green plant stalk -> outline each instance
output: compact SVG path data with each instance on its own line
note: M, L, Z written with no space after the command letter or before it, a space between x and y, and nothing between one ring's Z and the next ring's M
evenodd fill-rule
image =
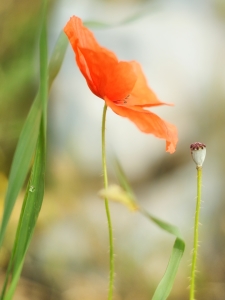
M40 55L40 95L42 103L42 119L44 126L44 140L46 140L47 122L47 116L48 84L48 67L47 69L48 64L48 60L47 41L47 8L48 0L43 0L42 3L42 17L43 15L42 24L42 29L40 35L39 51Z
M113 239L112 224L110 214L108 199L106 197L105 199L105 207L107 218L108 224L109 240L110 264L109 285L108 296L108 300L112 300L113 295L114 277L114 250ZM108 181L107 170L106 159L105 138L105 129L106 119L107 105L105 104L104 106L102 120L102 163L104 182L104 188L107 189L108 187Z
M194 240L193 247L192 262L191 269L190 288L190 300L194 300L195 292L195 283L196 267L197 257L199 234L199 217L200 213L201 197L202 174L202 167L197 167L197 198L195 215L194 228Z

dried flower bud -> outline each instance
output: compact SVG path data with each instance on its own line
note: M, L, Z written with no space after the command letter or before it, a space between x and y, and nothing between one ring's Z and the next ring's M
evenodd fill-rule
M202 167L203 163L205 159L206 153L206 145L202 143L198 142L196 142L190 145L191 153L193 159L197 166L198 167Z

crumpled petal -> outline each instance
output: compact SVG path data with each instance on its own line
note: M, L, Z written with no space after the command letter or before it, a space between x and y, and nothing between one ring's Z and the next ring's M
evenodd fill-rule
M101 98L107 97L113 100L121 100L126 97L133 88L137 78L131 63L127 62L118 62L118 60L114 53L105 48L101 47L96 41L91 31L83 26L81 19L73 16L69 21L65 27L64 30L69 39L75 53L78 66L86 80L89 87L94 94Z
M94 94L102 99L104 97L104 93L105 87L107 83L108 77L108 70L112 70L118 65L118 61L115 61L112 57L107 55L104 51L95 51L79 47L78 46L77 51L76 60L79 67L86 80L89 87Z
M137 79L137 77L133 68L133 66L130 62L126 62L120 61L115 67L108 71L108 78L104 91L104 97L108 98L112 101L119 101L123 100L130 94L134 87L136 83Z
M135 61L133 61L129 63L131 63L135 72L137 79L133 89L130 94L128 100L127 98L127 103L130 105L135 105L145 107L157 106L161 105L165 105L166 103L161 102L157 97L153 91L149 88L141 67L139 63ZM169 105L171 104L166 104Z
M123 117L125 117L132 121L142 132L147 133L153 134L155 136L166 140L166 151L172 153L175 151L177 142L178 141L177 134L177 130L175 126L163 120L155 114L149 111L143 109L142 107L125 105L117 105L111 101L106 98L105 100L108 106L117 114Z

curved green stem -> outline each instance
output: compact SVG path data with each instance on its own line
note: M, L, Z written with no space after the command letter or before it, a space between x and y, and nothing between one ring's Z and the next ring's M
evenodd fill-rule
M190 292L190 300L194 300L195 290L195 281L196 269L197 253L198 249L199 221L200 208L201 200L201 191L202 173L202 169L201 167L197 167L197 198L195 215L194 228L194 242L193 249L192 262L191 273Z
M112 226L109 208L108 200L109 199L105 198L105 206L108 224L109 238L110 261L110 268L109 281L108 300L112 300L113 295L114 275L114 252L113 239ZM102 163L104 182L104 188L107 189L108 185L107 168L106 161L105 140L105 127L106 119L107 105L105 104L104 106L102 120Z

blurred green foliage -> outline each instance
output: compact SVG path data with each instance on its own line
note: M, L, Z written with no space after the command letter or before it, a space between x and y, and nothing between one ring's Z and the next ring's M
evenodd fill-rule
M0 2L0 38L1 42L0 53L0 170L8 175L12 158L21 128L35 94L36 90L35 81L35 68L34 59L39 27L39 16L41 1L35 1L23 0L19 1L13 0Z

